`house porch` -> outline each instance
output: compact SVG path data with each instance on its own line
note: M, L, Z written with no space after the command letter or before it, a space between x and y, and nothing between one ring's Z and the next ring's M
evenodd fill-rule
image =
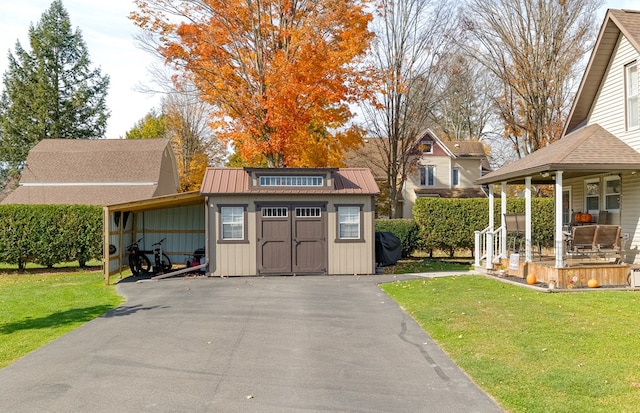
M555 267L555 257L542 257L542 259L528 262L518 259L517 263L512 260L502 258L499 264L493 268L485 271L489 274L501 276L499 268L504 268L504 276L511 276L525 279L530 274L535 275L537 282L549 285L554 280L556 288L562 289L577 287L586 287L589 280L593 279L597 280L600 286L630 286L633 281L631 275L633 267L629 264L617 264L608 260L604 260L585 257L568 260L565 267L559 268ZM485 268L477 268L481 271Z

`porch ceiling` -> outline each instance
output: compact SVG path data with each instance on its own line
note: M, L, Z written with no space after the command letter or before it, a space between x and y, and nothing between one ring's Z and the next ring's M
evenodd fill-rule
M640 154L628 145L597 124L592 124L569 134L557 141L523 158L509 164L476 180L475 184L492 184L506 181L510 183L522 183L526 177L531 177L533 183L542 184L549 184L554 183L553 178L547 172L563 171L563 178L570 178L605 172L615 173L621 171L640 170Z

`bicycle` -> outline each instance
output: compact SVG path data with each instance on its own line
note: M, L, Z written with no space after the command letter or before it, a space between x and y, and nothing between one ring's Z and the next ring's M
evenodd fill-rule
M152 250L141 250L138 245L142 241L142 237L140 239L128 246L127 249L129 253L129 266L133 275L135 276L147 274L153 269L153 274L163 273L171 270L172 264L169 258L162 250L162 243L167 239L165 238L156 243L152 244L152 247L157 246L159 247ZM149 259L146 254L154 254L154 266L152 267Z

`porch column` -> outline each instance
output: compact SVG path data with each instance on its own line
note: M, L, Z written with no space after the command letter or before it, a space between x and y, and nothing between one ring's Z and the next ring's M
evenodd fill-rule
M507 231L506 226L504 221L504 217L507 211L507 194L506 190L507 186L507 182L505 181L501 183L501 221L502 225L501 236L501 240L500 244L501 248L500 255L505 258L507 257Z
M532 216L531 199L531 176L527 176L525 179L525 262L532 262L532 226L531 221Z
M485 268L489 270L493 269L493 257L494 237L493 233L494 227L494 200L493 185L489 184L488 186L489 208L489 230L486 235L486 255Z
M562 192L563 188L562 177L563 171L556 171L555 178L555 234L554 238L555 244L555 267L560 268L564 267L564 246L562 220Z

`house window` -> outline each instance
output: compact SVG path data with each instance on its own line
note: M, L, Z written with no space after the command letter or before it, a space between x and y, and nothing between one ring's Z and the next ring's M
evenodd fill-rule
M221 226L221 235L220 239L224 241L245 241L245 223L246 215L244 206L220 206Z
M338 240L362 240L361 229L361 206L338 206Z
M423 186L434 186L435 184L435 166L433 165L428 165L423 168L420 169L420 185Z
M585 181L585 207L586 211L593 214L598 212L600 208L600 182L599 179Z
M459 185L459 168L453 168L452 171L451 183L453 187L454 187Z
M609 178L605 178L605 195L605 209L608 211L616 210L616 211L620 209L620 201L621 185L621 181L619 177L613 177Z
M640 115L638 103L638 93L639 89L638 78L638 68L637 61L625 66L626 98L626 107L627 129L637 128L639 124L639 117Z
M429 154L433 153L433 141L431 140L422 140L419 145L419 150L424 154Z

